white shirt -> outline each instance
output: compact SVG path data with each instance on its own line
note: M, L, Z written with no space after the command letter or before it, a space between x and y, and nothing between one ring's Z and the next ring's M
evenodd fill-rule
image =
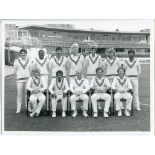
M68 58L68 65L67 63L69 70L69 75L76 75L76 71L80 69L81 70L83 70L84 64L84 56L80 54L76 56L75 57L72 53Z
M120 66L120 58L116 57L112 58L114 59L109 59L108 56L105 60L104 58L103 64L102 64L105 69L106 67L106 76L117 76L117 74L118 76L117 71Z
M84 65L86 70L85 70L87 75L93 76L91 75L96 75L96 68L100 66L101 66L102 60L100 55L96 54L94 55L96 56L92 57L92 54L88 54L90 55L86 56L85 61L85 65Z
M126 76L131 77L139 77L141 73L141 67L138 59L135 58L132 62L129 60L130 59L124 61L124 66L126 69Z
M44 77L39 77L41 78L37 79L34 77L30 77L27 83L27 89L30 91L37 90L41 90L39 91L43 92L47 89L47 85L45 80Z
M132 85L130 79L128 77L124 76L124 77L122 80L119 76L115 78L114 79L112 83L112 89L115 89L113 90L117 89L118 91L123 89L123 90L127 91L131 89L132 89Z
M49 62L48 58L41 59L37 58L36 57L33 61L33 63L34 63L38 66L36 67L40 69L40 74L43 75L48 75L49 73L48 68Z
M50 61L50 65L52 72L52 77L56 76L56 72L59 70L61 70L63 72L63 76L66 76L67 60L68 59L64 56L60 56L62 57L58 60L56 56L52 57Z
M54 80L53 78L49 87L49 92L50 90L51 94L57 93L55 94L62 94L64 91L66 94L69 89L69 87L67 83L66 78L62 78L61 83L60 81L59 83L57 78L54 78Z
M22 58L17 58L14 63L14 68L16 76L17 76L17 80L20 80L25 78L29 78L30 76L30 68L32 64L32 61L28 58L25 59L27 60L20 59Z
M97 76L95 77L93 77L90 84L90 88L110 88L111 86L109 81L106 77L102 77L100 80Z
M87 79L83 78L80 80L79 80L76 78L71 80L70 89L73 94L75 91L83 91L81 92L86 93L89 89L89 83Z

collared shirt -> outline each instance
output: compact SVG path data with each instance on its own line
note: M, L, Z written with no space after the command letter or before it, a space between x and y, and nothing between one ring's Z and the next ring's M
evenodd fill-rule
M70 85L70 89L72 92L73 93L76 91L83 91L81 92L86 93L89 89L89 83L87 79L83 78L80 80L79 80L76 78L72 80Z
M32 64L32 60L28 58L26 58L26 60L21 59L23 58L17 58L14 63L14 67L15 73L17 77L17 81L18 80L25 78L29 78L30 76L30 69L32 68L30 68Z
M39 56L37 59L36 57L33 61L33 63L37 65L37 68L41 69L40 70L40 74L43 75L48 75L49 73L48 66L49 68L48 64L49 66L49 59L45 57L44 59L39 59Z
M105 77L103 77L100 79L96 76L97 77L93 77L90 84L90 88L95 88L93 87L100 88L107 88L111 87L109 80Z
M106 60L105 58L102 64L103 67L106 68L106 76L117 76L117 74L118 76L117 71L120 66L120 60L121 62L120 58L116 57L112 58L114 59L109 59L107 56Z
M76 71L80 69L81 70L83 70L84 66L84 56L80 54L79 54L76 56L75 57L72 53L68 58L68 62L67 60L68 65L67 63L69 70L69 75L76 75Z
M52 76L56 76L56 72L59 70L61 70L63 72L63 76L66 76L67 62L67 58L65 56L61 56L59 60L58 60L56 56L52 57L50 61L50 65L52 72Z
M64 91L66 94L69 89L69 86L68 86L66 78L62 78L61 83L60 81L59 83L57 78L53 78L49 87L49 92L50 90L51 94L57 93L55 94L62 94Z
M139 77L141 73L141 67L138 59L135 58L132 62L128 59L126 60L124 60L124 66L126 69L126 76L129 77Z
M102 60L100 55L96 54L94 55L96 56L92 57L92 54L90 54L86 56L85 60L85 64L84 65L86 70L85 71L86 73L84 74L91 75L96 75L96 68L100 66L101 66Z
M112 83L112 89L114 89L115 91L115 89L119 90L120 89L124 89L126 91L130 90L131 88L132 90L132 85L130 79L128 77L124 76L122 80L119 76L115 78L114 79Z
M44 91L47 89L47 85L45 80L44 77L39 77L41 78L37 79L34 77L30 77L27 83L27 87L26 85L27 89L27 90L31 91L35 90L39 90L43 92Z

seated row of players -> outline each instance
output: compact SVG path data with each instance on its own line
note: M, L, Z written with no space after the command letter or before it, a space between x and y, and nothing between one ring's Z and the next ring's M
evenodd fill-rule
M67 92L70 90L72 94L70 97L71 108L73 112L72 117L76 117L78 115L77 108L77 102L78 100L82 100L82 105L83 115L84 117L88 117L87 110L88 112L88 107L89 97L87 93L90 89L94 91L94 92L91 96L91 101L93 109L93 117L98 117L98 107L97 109L98 103L96 102L100 99L104 100L105 104L103 112L103 116L106 117L106 118L110 116L108 115L111 102L111 96L106 92L110 89L112 89L116 92L114 96L116 108L116 111L118 111L118 116L122 116L122 107L121 98L126 99L125 114L126 116L130 116L129 110L131 110L132 96L128 91L132 90L132 86L130 80L125 75L125 70L122 66L118 70L118 77L114 78L114 79L111 86L109 80L105 77L104 76L104 72L103 68L99 67L96 70L96 76L92 78L90 85L89 84L88 80L82 77L82 73L81 70L77 70L76 73L76 78L71 80L70 88L68 85L66 78L63 77L63 72L61 71L57 71L56 74L56 78L51 80L52 81L49 87L49 90L52 95L51 106L52 113L52 117L56 117L56 112L57 102L61 100L62 108L62 117L66 117L67 103ZM40 72L39 69L35 69L34 68L32 77L30 77L27 84L27 89L32 92L31 93L30 99L31 107L32 107L30 117L39 116L41 110L45 102L45 95L42 93L47 89L47 85L46 82L44 78L40 76ZM39 100L39 102L37 105L37 100Z
M68 85L70 85L70 81L76 77L76 71L81 69L83 76L84 74L84 78L88 79L89 84L93 76L94 78L96 74L96 68L101 66L104 70L106 75L111 85L113 79L117 76L117 71L120 66L123 66L126 70L126 76L129 77L132 83L133 89L133 93L134 99L133 97L135 108L140 111L140 107L138 91L138 79L141 73L141 68L138 59L135 58L135 51L133 50L129 50L128 53L129 59L123 61L122 62L120 58L116 57L115 50L113 49L108 49L108 54L107 58L103 59L102 59L100 55L96 54L96 47L93 43L89 50L90 54L85 57L81 54L78 54L78 50L79 48L78 44L73 44L71 48L71 55L67 57L63 56L62 52L63 52L61 47L57 47L55 52L55 56L53 57L49 60L49 59L45 57L45 53L43 50L39 50L38 53L38 57L33 60L27 57L27 52L25 49L21 49L19 53L21 55L15 60L14 64L17 86L17 108L16 113L20 113L23 97L23 91L27 82L28 79L31 75L31 70L36 67L39 68L40 72L40 76L44 78L48 86L51 81L50 80L55 78L56 77L56 73L59 69L63 72L63 76L67 78Z

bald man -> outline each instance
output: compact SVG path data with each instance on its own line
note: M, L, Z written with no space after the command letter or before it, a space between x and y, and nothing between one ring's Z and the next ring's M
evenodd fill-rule
M88 80L83 78L82 76L82 72L81 70L77 70L76 73L76 77L74 80L73 78L70 85L70 89L73 94L70 98L71 106L73 113L72 117L76 117L78 114L77 112L76 101L81 100L83 101L83 115L84 117L88 117L87 110L88 112L88 102L89 98L87 94L86 94L89 89L89 84Z

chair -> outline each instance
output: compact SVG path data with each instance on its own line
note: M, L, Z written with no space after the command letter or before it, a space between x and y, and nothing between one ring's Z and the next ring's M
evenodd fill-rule
M111 90L113 91L113 115L115 115L115 105L114 94L116 93L115 90ZM132 116L133 114L133 100L132 98L131 109L130 115ZM122 98L120 101L123 103L127 102L125 101L127 100ZM131 93L132 97L133 95L133 90L132 89L127 92Z
M27 117L29 115L30 109L29 110L30 103L30 99L31 91L27 90ZM48 94L47 96L48 91L46 90L42 93L44 94L46 98L45 105L46 106L45 110L44 114L45 113L46 116L47 114L47 108L48 110L47 106L48 108L47 100ZM37 102L38 102L38 101L37 100ZM41 113L42 113L42 112L41 111Z

